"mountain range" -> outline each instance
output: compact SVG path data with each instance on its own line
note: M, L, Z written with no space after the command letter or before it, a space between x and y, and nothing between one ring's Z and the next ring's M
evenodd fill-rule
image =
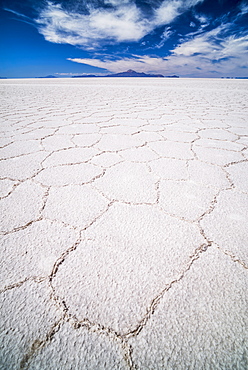
M129 71L123 72L101 76L99 77L154 77L161 77L159 78L168 77L177 78L180 77L175 75L169 76L164 76L161 74L147 74L143 72L137 72L133 70L130 69ZM98 77L100 76L89 74L91 75L83 75L73 76L73 78L77 78L94 77Z

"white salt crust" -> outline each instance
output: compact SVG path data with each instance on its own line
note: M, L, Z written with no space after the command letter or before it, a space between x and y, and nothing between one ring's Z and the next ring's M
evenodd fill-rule
M247 281L248 257L247 253L248 187L248 115L247 98L248 80L152 79L92 79L22 80L1 80L0 176L1 234L0 270L1 328L0 369L153 369L247 369Z

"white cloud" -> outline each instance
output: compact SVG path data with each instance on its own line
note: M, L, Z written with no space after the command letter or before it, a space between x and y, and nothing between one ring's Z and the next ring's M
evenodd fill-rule
M248 36L237 37L233 36L223 36L223 33L228 33L229 25L222 25L189 41L183 42L171 51L171 55L165 58L160 57L140 56L134 56L127 58L117 60L103 59L105 60L95 59L85 59L75 58L67 59L73 62L85 64L100 68L106 69L112 72L121 72L129 69L133 69L141 72L154 73L161 73L165 75L177 74L182 76L215 77L225 75L236 76L243 75L244 68L248 68Z
M203 0L164 0L159 7L153 9L153 14L148 17L136 4L134 0L104 0L104 5L111 5L108 7L96 8L86 3L88 13L84 14L74 11L66 11L61 5L48 2L46 7L41 12L39 17L36 21L40 33L44 36L46 40L55 43L65 43L73 45L77 45L89 49L95 48L103 43L108 43L128 41L135 42L140 40L156 28L170 23L180 14Z
M104 40L108 42L114 41L118 42L127 41L137 41L150 31L150 27L146 19L143 19L140 10L133 4L129 4L125 1L118 5L120 1L111 1L111 3L115 3L116 7L112 9L91 9L89 14L82 14L65 11L61 6L49 2L47 6L41 13L39 19L36 21L39 26L39 31L45 38L48 41L56 43L66 43L74 45L84 46L90 48L98 46L100 42Z
M194 54L200 54L205 57L212 60L218 60L218 59L230 57L238 59L242 59L244 56L247 57L248 49L248 37L247 35L239 37L232 35L227 35L231 27L231 24L226 24L218 27L210 31L197 36L194 39L184 42L176 47L172 52L175 55L188 56L194 56Z
M202 27L204 27L208 26L210 22L210 18L206 17L205 15L199 14L195 14L194 17L195 15L195 19L196 19L201 23Z
M176 17L184 12L190 8L193 7L199 3L203 2L205 0L166 0L168 1L163 1L163 2L159 8L155 10L155 18L153 21L154 25L156 26L168 24L173 21Z
M169 2L164 1L160 7L155 11L155 19L153 20L154 24L154 25L158 26L168 24L174 20L179 14L179 10L182 4L182 1L167 1Z
M248 12L248 3L247 5L244 1L243 4L242 2L240 6L241 14L242 15L247 14Z
M96 32L98 38L105 39L112 39L118 42L125 41L138 41L151 29L147 21L141 17L141 13L135 5L125 6L122 5L112 12L108 11L100 11L98 10L92 13L89 19L90 20L89 24L90 28Z

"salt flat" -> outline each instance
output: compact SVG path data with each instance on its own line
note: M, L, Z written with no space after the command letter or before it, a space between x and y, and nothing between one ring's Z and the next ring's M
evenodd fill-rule
M0 151L1 237L1 369L247 369L248 251L247 247L248 233L248 80L180 79L93 79L0 80L1 100L1 147Z

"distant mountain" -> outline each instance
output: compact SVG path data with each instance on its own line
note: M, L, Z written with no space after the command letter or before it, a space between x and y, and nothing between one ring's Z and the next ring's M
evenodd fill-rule
M37 78L56 78L58 77L51 75L46 76L36 77Z
M129 69L131 70L125 71L127 72L123 72L107 75L104 77L165 77L161 74L147 74L143 72L137 72L133 70Z

